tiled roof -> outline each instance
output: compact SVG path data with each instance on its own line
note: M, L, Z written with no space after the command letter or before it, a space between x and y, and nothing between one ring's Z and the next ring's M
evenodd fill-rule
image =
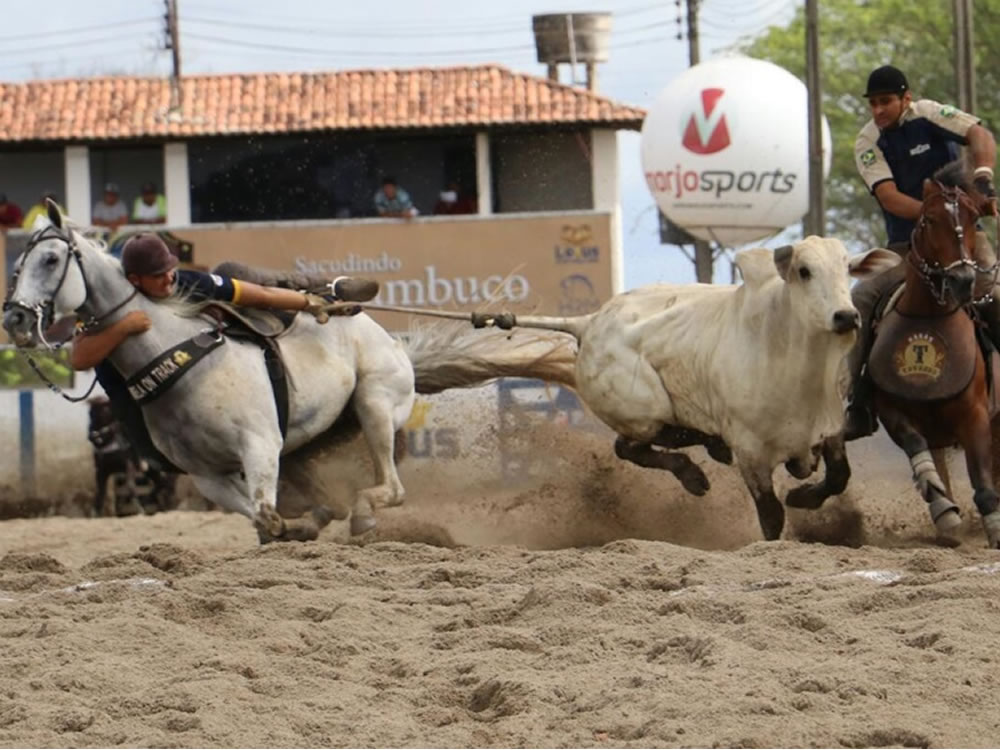
M272 73L195 75L182 78L183 104L179 113L168 113L171 97L168 78L116 77L30 81L25 83L0 83L0 142L101 140L145 137L178 138L231 134L289 133L302 131L528 125L579 124L638 129L645 114L643 109L622 105L588 91L493 65L466 67L372 70L319 73Z

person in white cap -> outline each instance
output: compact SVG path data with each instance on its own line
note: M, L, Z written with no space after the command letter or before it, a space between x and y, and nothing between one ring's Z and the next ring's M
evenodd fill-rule
M128 208L121 199L118 184L109 181L104 187L103 199L95 204L92 211L91 222L95 226L108 228L112 234L121 226L127 223L129 218Z

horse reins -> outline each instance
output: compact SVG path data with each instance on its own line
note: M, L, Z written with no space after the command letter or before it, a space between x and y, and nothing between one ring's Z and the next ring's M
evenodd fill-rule
M45 338L44 329L54 317L54 301L67 277L71 258L76 261L83 280L85 295L83 303L76 308L77 312L91 300L91 289L82 260L82 255L74 239L71 231L64 233L53 225L49 225L36 233L30 238L18 268L13 274L6 299L3 305L4 312L13 308L19 308L35 315L37 337L48 350L59 350L64 342L52 344ZM19 275L29 253L43 241L49 239L60 240L67 245L68 250L58 282L50 298L47 302L31 306L19 301L10 299L16 286ZM97 382L96 374L90 386L82 396L76 397L67 395L61 387L53 383L30 355L19 347L18 352L25 358L31 368L51 390L71 402L79 402L89 398ZM85 332L94 330L104 321L131 301L138 292L136 288L125 299L101 315L92 315L83 324L81 330Z
M993 278L988 291L980 297L972 300L972 305L990 301L993 297L993 290L1000 272L1000 230L995 243L995 259L992 265L986 268L980 267L974 258L969 258L965 245L965 234L960 215L961 198L965 196L970 206L971 202L966 194L957 187L949 187L938 182L946 209L953 222L952 228L957 238L961 255L959 259L945 266L936 263L932 265L916 248L918 231L922 231L927 223L926 215L922 212L919 220L911 234L910 249L906 256L907 260L916 271L939 305L946 306L947 302L944 282L948 273L957 268L964 266L972 267L977 274L992 274ZM935 284L935 278L940 279L940 284ZM980 212L972 206L978 215Z

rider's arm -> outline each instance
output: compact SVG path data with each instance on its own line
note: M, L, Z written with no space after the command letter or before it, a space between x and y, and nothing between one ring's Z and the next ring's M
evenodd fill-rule
M995 140L991 132L981 125L973 125L968 131L966 135L974 167L986 167L993 168L996 160L996 145Z
M251 307L288 310L304 310L310 303L304 294L297 291L281 288L263 286L241 280L233 280L236 287L236 296L233 301L236 304Z
M117 322L98 332L90 334L79 334L74 338L70 358L70 364L76 370L86 370L95 367L104 360L126 339L131 335L144 332L149 329L149 318L144 312L134 311Z
M876 185L873 191L881 206L890 213L903 219L915 220L919 218L921 209L921 202L899 191L893 180L885 180Z

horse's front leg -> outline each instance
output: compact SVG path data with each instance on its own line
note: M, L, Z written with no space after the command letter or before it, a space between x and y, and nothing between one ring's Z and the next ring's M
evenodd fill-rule
M851 470L845 447L844 432L835 435L825 438L822 444L822 454L825 466L825 474L822 481L798 486L789 491L785 503L789 507L808 509L819 509L827 498L843 493L846 489L851 475Z
M982 517L990 548L1000 549L1000 501L992 480L991 427L985 398L978 403L971 415L960 420L957 435L964 450L969 478L974 490L974 502Z
M953 533L961 523L958 506L953 503L949 497L945 485L938 472L927 440L904 414L883 403L878 403L877 410L879 417L893 441L906 453L910 460L914 481L921 495L928 506L928 510L938 532L947 535Z

